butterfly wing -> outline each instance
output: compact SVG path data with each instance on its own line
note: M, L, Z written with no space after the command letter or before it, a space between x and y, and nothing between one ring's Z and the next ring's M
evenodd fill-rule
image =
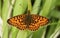
M26 26L24 22L23 22L26 16L24 13L23 15L19 15L11 18L10 19L9 18L7 22L11 25L15 26L16 27L21 30L27 29L26 28Z
M39 27L44 25L48 23L48 19L44 17L37 15L31 15L31 16L34 21L34 22L30 24L28 29L34 31L38 29Z

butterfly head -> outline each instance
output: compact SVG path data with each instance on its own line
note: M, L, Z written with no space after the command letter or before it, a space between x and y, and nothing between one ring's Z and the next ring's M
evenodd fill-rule
M30 15L30 11L28 9L27 14L28 15Z

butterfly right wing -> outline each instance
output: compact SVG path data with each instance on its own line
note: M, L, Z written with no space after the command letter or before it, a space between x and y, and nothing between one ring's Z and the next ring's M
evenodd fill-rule
M48 19L42 16L36 15L32 14L34 15L31 15L31 16L33 20L34 21L30 23L32 24L30 24L28 29L32 31L34 31L39 30L37 29L41 26L43 26L48 23Z
M26 16L24 13L23 15L19 15L11 18L6 21L9 23L9 24L14 26L21 30L27 29L26 28L26 24L25 26L24 20Z

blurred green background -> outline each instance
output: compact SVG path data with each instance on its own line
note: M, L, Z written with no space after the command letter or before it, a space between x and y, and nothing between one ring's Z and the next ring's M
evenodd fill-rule
M2 29L3 35L2 33L2 38L57 38L57 37L60 33L60 0L0 0L0 17L2 18L3 24ZM26 13L27 9L31 11L31 14L38 14L42 16L47 17L49 19L49 23L47 25L40 27L37 31L31 32L33 31L23 30L25 31L18 30L18 29L14 27L9 25L7 22L8 18L10 18L10 17L22 14Z

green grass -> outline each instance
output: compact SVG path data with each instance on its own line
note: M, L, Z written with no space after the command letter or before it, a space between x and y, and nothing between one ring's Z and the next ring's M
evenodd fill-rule
M8 4L9 6L8 0L5 0L3 4L3 6L1 12L2 10L1 14L3 22L3 28L2 26L3 30L2 29L3 32L3 37L1 38L8 38L8 30L7 19L9 9L7 8L9 8Z
M58 6L60 6L60 0L43 0L43 1L42 0L15 0L14 2L13 0L3 0L4 2L2 2L2 0L0 0L0 15L2 17L2 20L3 20L3 27L2 28L3 28L3 34L2 34L2 38L8 38L8 37L11 37L11 38L54 38L55 35L56 35L57 32L59 31L60 28L60 11L58 11L58 9L55 9L56 6L58 5ZM11 28L7 26L9 26L9 24L7 24L7 20L8 20L8 18L18 15L24 14L26 12L26 9L27 11L30 10L31 14L38 14L40 15L43 16L49 19L49 23L47 25L40 27L38 30L33 32L28 30L24 30L22 31L13 26L11 26ZM35 2L33 3L33 1ZM32 5L32 3L34 4ZM32 2L31 1L32 1ZM28 10L27 9L28 9ZM48 30L47 30L48 29Z
M0 1L0 17L1 15L1 0Z

